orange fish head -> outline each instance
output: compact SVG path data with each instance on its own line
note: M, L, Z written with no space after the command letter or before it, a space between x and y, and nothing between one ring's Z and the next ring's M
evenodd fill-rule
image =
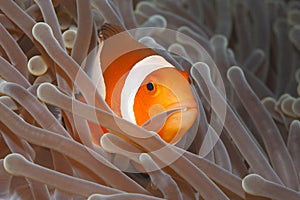
M164 124L158 132L158 133L166 142L173 143L177 143L193 124L197 116L198 111L196 102L188 80L188 75L174 68L164 68L155 71L148 75L138 90L134 102L134 107L133 107L137 125L142 125L152 117L161 113L178 108L180 109L169 115Z

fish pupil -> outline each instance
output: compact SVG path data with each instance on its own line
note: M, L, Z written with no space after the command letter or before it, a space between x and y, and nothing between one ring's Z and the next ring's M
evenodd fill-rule
M154 90L154 86L152 82L149 82L149 84L148 82L146 86L149 91L150 91Z

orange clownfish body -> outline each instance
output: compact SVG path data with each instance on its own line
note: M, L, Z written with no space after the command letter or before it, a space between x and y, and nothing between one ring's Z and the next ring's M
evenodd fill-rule
M103 72L104 90L103 97L112 110L119 116L137 125L141 126L152 117L163 112L177 108L181 108L170 115L158 133L166 142L173 143L177 142L187 131L195 121L197 113L197 105L190 87L187 73L177 69L156 52L133 39L129 34L120 27L108 24L103 24L100 35L103 40L103 46L100 53L100 64Z

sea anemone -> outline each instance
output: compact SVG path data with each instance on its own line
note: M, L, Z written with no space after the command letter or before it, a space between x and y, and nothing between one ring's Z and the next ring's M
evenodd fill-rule
M300 98L300 2L296 0L168 0L161 1L149 0L0 0L0 7L0 149L0 199L179 199L293 199L300 199ZM95 61L99 47L99 31L104 23L115 24L125 28L135 39L156 50L177 67L190 73L191 86L198 103L198 119L178 144L167 144L155 132L155 126L165 120L165 115L153 119L148 128L134 125L114 115L101 96L96 83L91 80L90 68L100 67ZM88 121L102 126L111 131L99 138L98 144L93 141ZM80 102L75 98L78 93L83 95L87 103Z

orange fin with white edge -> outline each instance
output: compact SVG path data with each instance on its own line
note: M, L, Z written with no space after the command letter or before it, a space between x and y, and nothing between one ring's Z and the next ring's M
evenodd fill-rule
M131 52L138 56L134 58L132 57L127 57L128 60L137 60L138 57L145 57L151 54L157 54L156 52L143 44L134 39L133 35L135 34L134 30L126 30L120 26L112 24L106 23L101 26L99 35L100 39L103 43L103 48L101 52L101 55L100 59L102 71L105 73L106 69L110 66L120 57ZM127 63L126 59L123 65ZM119 65L115 67L119 68ZM147 51L147 53L144 52ZM106 81L108 80L103 80Z
M105 40L110 37L125 31L125 29L124 29L120 26L107 23L104 23L101 28L100 30L100 34L99 34L101 39Z

